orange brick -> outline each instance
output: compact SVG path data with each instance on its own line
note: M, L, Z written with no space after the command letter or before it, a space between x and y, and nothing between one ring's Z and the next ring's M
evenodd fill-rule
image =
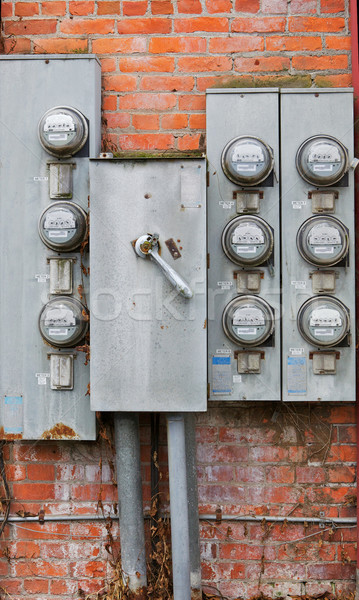
M121 19L117 24L118 33L121 34L136 34L134 35L157 33L170 33L172 26L170 19L160 18L153 18L151 19Z
M272 36L266 38L266 49L269 51L305 51L322 50L322 42L320 36L294 36L292 37Z
M95 4L93 1L83 0L75 0L69 2L69 13L76 16L93 14L95 6Z
M118 128L124 129L129 127L131 119L129 113L108 113L103 116L109 129Z
M106 96L103 96L102 101L102 106L103 110L113 111L116 110L117 106L117 96L115 95L110 95Z
M150 72L154 71L159 72L173 72L175 67L174 58L164 57L145 57L138 58L121 58L119 64L121 72Z
M2 589L6 589L6 593L9 594L21 596L21 594L22 580L11 577L12 578L8 578L5 580L0 580L0 586Z
M29 35L50 34L56 32L57 21L52 19L37 19L32 20L11 22L5 22L4 26L4 30L6 35Z
M216 85L224 85L225 83L228 79L228 74L222 76L197 77L197 90L200 91L204 91L209 88L214 87L216 87Z
M234 64L234 70L241 72L246 72L275 71L279 71L288 70L290 67L290 60L288 57L277 56L273 57L249 58L239 58L235 59Z
M188 134L178 138L177 145L178 149L182 151L189 150L199 150L202 145L201 141L203 138L201 134L196 134L194 135Z
M195 72L195 73L207 71L213 72L218 71L226 71L230 70L232 66L232 62L230 58L224 57L184 57L178 59L178 70L184 72Z
M68 575L68 565L65 563L57 561L56 563L51 563L46 561L40 560L28 560L25 562L20 562L15 563L15 572L17 576L21 576L25 578L30 577L32 578L37 576L44 577L64 577Z
M31 16L38 15L39 13L39 7L38 3L32 2L16 2L15 7L15 15L18 16Z
M202 6L199 0L178 0L178 13L196 14L200 14L202 11Z
M42 3L41 7L42 13L43 15L47 15L62 16L66 14L66 2L65 2L61 0L55 0L51 1L47 1Z
M38 558L40 555L40 547L37 543L30 541L19 541L11 547L11 558L17 558L15 559L24 558Z
M290 6L291 14L307 14L316 13L317 9L317 0L291 0Z
M48 500L55 499L55 488L54 484L42 483L13 483L13 490L14 498L22 501L29 500L41 500L43 501Z
M173 4L171 0L152 0L151 5L151 11L153 15L162 14L173 14L174 10L173 8Z
M12 13L13 5L11 2L5 2L1 4L1 14L2 18L4 18L12 16L13 12Z
M173 109L177 101L175 94L158 93L160 94L144 93L138 93L136 94L129 94L119 98L119 104L121 109L147 110L162 111Z
M288 27L290 32L333 32L337 33L344 30L345 26L345 19L340 17L335 18L321 17L289 17L288 22Z
M350 50L351 48L351 37L349 36L326 36L325 41L326 46L328 49L337 50Z
M159 53L163 54L175 52L176 53L204 53L206 50L206 39L197 37L161 37L159 38L151 38L149 46L149 51L153 53Z
M190 94L184 95L179 97L178 102L178 106L179 110L204 110L206 106L206 99L204 94L200 95L195 95Z
M350 483L355 481L355 467L344 465L340 466L339 464L334 467L330 467L328 470L328 481L331 483L338 483L345 482Z
M136 130L144 131L153 130L159 130L159 116L157 115L138 114L134 114L132 118L132 124Z
M279 14L283 13L286 14L288 9L288 4L287 0L262 0L262 12L265 13L275 14Z
M98 54L115 53L119 53L130 54L138 52L146 52L146 40L143 38L105 38L103 39L96 39L92 41L92 48L93 52Z
M15 465L7 464L5 468L6 476L9 482L10 481L20 481L25 479L26 477L26 471L25 466L19 465Z
M285 26L286 22L284 18L278 17L262 17L260 18L251 19L247 18L237 18L233 20L231 31L234 32L252 33L255 32L281 32L285 30Z
M300 70L343 70L348 68L348 55L331 55L329 56L294 56L292 59L292 64L293 68Z
M192 116L191 114L189 121L189 125L191 129L206 129L206 115L204 114L193 114Z
M116 70L117 62L116 64L116 59L108 58L104 58L106 59L101 59L101 67L102 73L108 72L112 72Z
M199 18L187 19L179 19L174 22L174 31L177 32L190 33L194 33L202 31L211 32L228 32L228 18L208 17L197 17Z
M114 20L110 19L67 19L60 23L60 28L61 32L69 34L103 34L114 33Z
M103 77L103 86L105 90L110 91L134 91L137 86L137 81L135 76L129 75L110 75Z
M175 129L173 130L183 129L188 126L188 114L179 114L171 113L173 114L164 115L161 120L161 127L164 129Z
M345 0L321 0L321 12L324 13L336 13L343 12L345 9Z
M249 52L253 51L264 50L264 38L259 36L237 36L239 37L221 38L213 38L209 40L209 51L212 53L226 53ZM267 43L271 38L267 38Z
M72 53L78 51L87 51L88 47L88 43L87 39L75 38L36 38L36 41L34 41L34 53L38 53L40 54L44 52L58 54Z
M235 10L238 12L243 12L256 13L259 11L260 7L260 1L258 0L236 0L235 5Z
M100 15L119 15L120 13L120 2L117 0L114 1L110 0L101 0L101 2L98 2L97 7L97 14Z
M123 4L123 15L126 16L141 16L145 14L147 10L147 1L139 0L138 1L134 0L129 0L131 1L124 1Z
M31 52L31 40L26 38L19 38L15 39L11 37L5 39L3 43L4 43L4 50L5 54L14 54L18 53L23 54L27 54Z
M174 144L174 136L171 134L160 134L162 133L154 134L149 133L147 134L137 134L119 135L119 142L121 150L164 150L173 148Z
M28 464L27 469L28 479L35 481L54 481L55 477L55 466L47 464Z
M194 78L185 76L181 77L175 76L168 77L162 76L144 76L141 81L140 85L140 89L150 91L191 91L194 87Z
M232 7L232 3L231 0L206 0L206 6L208 13L212 14L219 13L227 13L231 12Z

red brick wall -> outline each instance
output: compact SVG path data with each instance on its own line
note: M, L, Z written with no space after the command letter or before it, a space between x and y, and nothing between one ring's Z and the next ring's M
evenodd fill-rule
M104 139L111 148L121 151L199 150L205 146L205 88L219 84L348 86L351 82L348 0L132 0L43 0L42 2L2 2L3 51L7 53L45 53L94 52L102 61L103 83ZM230 599L263 591L271 595L353 590L355 572L355 528L319 529L317 525L297 524L272 525L241 522L212 523L203 518L221 506L223 513L235 515L324 516L331 518L355 515L355 414L353 406L324 406L243 404L239 407L210 407L208 414L198 416L198 462L203 571L204 588L213 592L217 588ZM0 561L1 584L15 598L54 600L98 590L110 572L104 523L65 523L8 525L2 543L3 557ZM11 510L37 514L40 508L51 514L95 513L99 498L108 510L117 499L109 446L103 441L99 443L60 442L14 443L5 446L7 473L14 502ZM148 421L144 417L141 429L145 509L150 507L150 434ZM162 430L160 459L165 474L161 488L162 509L167 507L166 447Z

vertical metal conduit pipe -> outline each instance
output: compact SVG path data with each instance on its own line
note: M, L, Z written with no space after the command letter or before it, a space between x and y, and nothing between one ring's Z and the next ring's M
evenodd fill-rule
M185 436L185 423L183 414L174 413L167 415L168 462L169 470L170 502L171 526L172 554L173 585L174 591L174 600L191 600L190 572L189 531L188 505L187 482L187 467Z
M121 551L122 568L130 590L135 593L137 598L146 599L146 589L147 583L143 510L139 431L139 421L137 413L120 413L115 413L115 440L119 507L119 516Z
M185 421L185 439L187 462L187 483L188 499L189 521L189 537L190 559L191 600L201 600L202 596L201 583L201 571L199 523L198 498L197 475L196 447L195 426L195 417L193 413L186 413L184 417Z

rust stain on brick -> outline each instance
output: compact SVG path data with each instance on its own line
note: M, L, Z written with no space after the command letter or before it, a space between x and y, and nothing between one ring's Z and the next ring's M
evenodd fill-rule
M67 426L60 422L50 429L46 431L42 434L41 439L80 439L78 435L73 429Z
M2 439L10 441L22 439L23 436L22 433L5 433L4 428L5 427L0 427L0 439Z

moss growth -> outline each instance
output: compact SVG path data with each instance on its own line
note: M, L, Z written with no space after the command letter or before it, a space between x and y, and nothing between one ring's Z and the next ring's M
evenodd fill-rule
M328 78L324 76L316 76L315 81L316 87L321 88L332 87L332 82L329 80L328 82Z
M268 87L291 88L310 88L312 84L310 75L301 75L296 75L272 76L266 78L236 77L223 81L212 86L212 88L264 88Z
M149 151L127 152L121 151L113 153L113 158L116 159L168 159L173 159L200 158L204 156L204 152L199 150L185 151L187 152L176 151L159 151L157 152Z

